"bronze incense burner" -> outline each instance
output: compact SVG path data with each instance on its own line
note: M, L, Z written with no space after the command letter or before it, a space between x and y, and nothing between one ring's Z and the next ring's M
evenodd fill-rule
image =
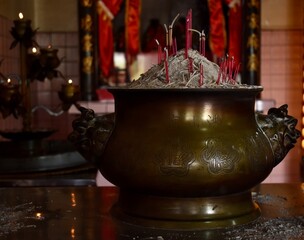
M69 137L86 159L94 162L104 176L111 182L120 188L120 197L113 210L116 216L130 222L154 227L175 228L217 228L246 223L255 220L260 214L259 206L252 200L251 189L263 181L294 145L301 132L295 129L298 120L288 115L287 105L270 109L267 116L254 111L255 97L263 90L260 86L255 88L229 89L109 89L115 99L115 114L96 116L92 110L81 108L82 116L73 123L74 130Z

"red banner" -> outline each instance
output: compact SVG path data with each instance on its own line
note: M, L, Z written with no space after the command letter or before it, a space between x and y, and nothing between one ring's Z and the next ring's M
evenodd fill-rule
M113 30L112 21L113 19L120 9L121 4L123 0L104 0L102 1L98 1L99 7L98 5L99 12L98 23L99 27L98 31L99 35L99 50L100 62L100 66L102 73L105 77L109 76L114 65L113 59L114 47L114 43Z
M129 60L136 56L138 53L140 49L140 36L139 32L140 26L141 2L141 0L127 0L126 3L125 23L126 25L126 53Z
M226 44L227 40L226 38L225 21L223 13L222 5L222 1L220 0L209 0L208 3L209 7L210 21L210 31L209 36L210 34L209 41L210 47L213 54L220 58L224 56L225 54Z
M220 58L224 56L227 50L229 55L234 57L236 63L239 63L241 60L241 44L242 22L242 15L241 11L240 0L210 0L208 1L210 16L210 35L209 39L210 43L210 47L213 54ZM228 50L227 47L226 24L222 4L226 4L229 6L228 17L229 21L228 26L229 31Z
M233 56L237 64L241 62L241 57L242 37L242 15L241 6L237 4L234 5L236 6L232 6L229 10L229 43L228 52L229 56Z

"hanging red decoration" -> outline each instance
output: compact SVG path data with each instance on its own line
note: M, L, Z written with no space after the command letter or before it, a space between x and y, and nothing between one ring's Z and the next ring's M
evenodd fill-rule
M233 56L236 62L240 62L241 58L241 43L242 25L241 0L208 0L209 11L210 15L210 25L209 42L212 53L217 57L220 58L224 57L227 52L229 56ZM228 13L228 23L229 35L227 39L225 18L223 8L223 4L227 5L229 9L227 15Z
M140 26L141 2L141 0L126 0L125 24L126 28L125 35L126 33L126 52L128 64L132 63L132 61L137 54L138 54L140 47L140 38L139 34Z
M109 77L114 65L114 43L113 30L112 21L115 16L119 11L121 6L122 0L104 0L102 1L97 1L99 13L98 18L98 23L99 45L100 68L104 77Z

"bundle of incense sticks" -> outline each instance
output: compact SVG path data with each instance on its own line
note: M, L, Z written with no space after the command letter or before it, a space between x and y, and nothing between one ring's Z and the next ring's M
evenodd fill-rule
M158 49L158 62L159 66L163 61L164 66L166 83L170 83L169 64L169 57L177 55L177 47L176 38L173 38L173 28L174 24L178 18L179 14L176 16L168 27L164 24L166 35L166 45L163 49L162 47L157 39L155 39ZM205 57L205 47L206 37L204 31L199 31L192 28L192 10L190 9L187 14L186 19L185 40L184 59L188 61L188 65L187 69L189 76L194 73L194 63L193 59L189 55L189 51L192 51L192 33L194 32L199 35L199 52L201 56ZM240 68L240 64L236 65L233 57L226 56L226 57L222 59L219 69L216 84L219 85L225 83L234 84L238 81L236 80ZM198 73L199 71L199 76L198 85L201 86L204 84L204 65L200 63Z
M220 64L220 68L218 74L217 84L219 84L225 82L235 83L237 82L237 78L236 80L239 70L240 66L240 62L237 66L235 66L235 62L233 57L226 56L221 62Z

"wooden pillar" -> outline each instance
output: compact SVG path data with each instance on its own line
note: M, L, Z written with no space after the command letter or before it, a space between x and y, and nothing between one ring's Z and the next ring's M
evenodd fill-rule
M98 86L98 68L96 68L98 47L96 36L97 36L96 29L98 29L96 25L96 9L95 0L78 0L79 25L79 29L80 69L80 83L82 100L86 100L88 101L92 100L96 100L96 90Z
M260 85L261 63L261 58L260 54L261 46L261 0L242 0L243 22L243 47L242 45L243 50L242 63L243 63L242 70L242 83L252 85Z

